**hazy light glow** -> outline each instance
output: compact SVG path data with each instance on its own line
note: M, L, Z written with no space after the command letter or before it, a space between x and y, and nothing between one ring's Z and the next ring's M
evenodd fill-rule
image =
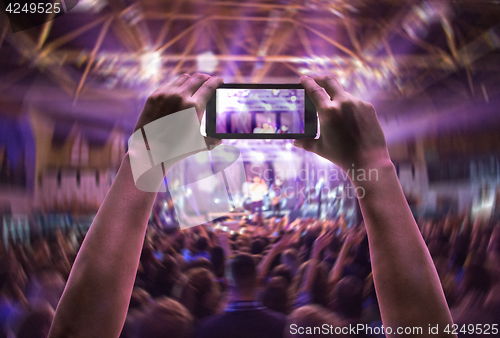
M142 80L152 80L159 79L159 74L161 69L162 63L161 52L145 52L141 57L141 71L140 75Z
M255 160L257 162L264 162L265 160L265 154L261 152L254 152L252 155L252 156Z
M213 74L219 63L219 62L217 58L213 52L212 51L209 51L202 53L197 56L197 63L198 71L204 73Z

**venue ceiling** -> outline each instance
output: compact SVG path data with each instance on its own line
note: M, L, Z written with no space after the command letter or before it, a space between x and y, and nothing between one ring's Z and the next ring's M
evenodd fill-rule
M500 97L500 2L484 0L406 0L282 0L278 1L204 0L180 0L172 1L150 0L80 0L76 7L66 14L41 26L13 33L6 17L0 15L0 109L3 114L23 114L27 102L63 120L100 121L105 125L120 125L126 129L132 126L145 97L158 84L170 81L180 74L200 71L224 77L225 82L260 82L297 83L300 75L335 75L347 89L355 95L374 102L388 129L394 121L412 121L415 115L441 112L446 116L455 108L476 104L487 105ZM486 120L495 119L497 115L487 109Z

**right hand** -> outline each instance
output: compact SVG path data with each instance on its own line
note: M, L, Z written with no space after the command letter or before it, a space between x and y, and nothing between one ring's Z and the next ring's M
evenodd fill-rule
M333 162L345 171L353 168L368 168L381 160L389 160L385 137L377 117L374 107L369 103L364 102L347 93L333 76L320 76L313 78L302 76L300 81L318 111L320 123L320 135L319 139L304 138L295 140L296 146L315 153Z

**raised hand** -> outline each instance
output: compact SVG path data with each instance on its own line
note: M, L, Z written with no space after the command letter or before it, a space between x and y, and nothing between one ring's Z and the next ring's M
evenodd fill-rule
M149 123L160 118L188 108L195 107L200 122L207 103L210 98L215 92L216 88L224 81L218 77L212 77L205 74L197 73L193 75L183 74L171 83L165 84L156 89L148 98L134 128L135 131ZM207 145L215 145L221 141L207 136L206 141Z
M370 104L358 99L346 92L333 76L320 76L313 78L305 76L301 78L301 83L310 97L318 111L320 123L320 139L299 139L294 142L296 146L315 153L333 162L344 170L351 169L353 164L355 168L370 166L384 158L389 158L384 134L378 120L374 107Z
M320 253L324 250L333 239L334 235L332 232L325 232L316 239L313 245L313 252L312 257L315 258L319 258Z

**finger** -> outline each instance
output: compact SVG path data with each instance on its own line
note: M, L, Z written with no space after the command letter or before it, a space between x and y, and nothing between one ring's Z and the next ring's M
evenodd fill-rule
M320 76L314 78L315 82L322 87L323 87L330 97L332 101L340 99L346 94L343 88L339 82L332 76Z
M181 75L170 84L171 87L179 87L183 84L191 77L189 74L185 73Z
M311 78L303 75L300 79L300 82L305 89L307 93L311 99L314 105L319 112L322 108L326 108L330 104L331 100L327 93L325 91L315 80Z
M206 106L206 105L209 100L213 95L214 94L216 89L223 83L223 79L219 77L211 77L201 85L193 95L193 99L197 102L198 102L204 106Z
M299 139L295 139L293 143L295 147L301 148L307 151L314 152L316 151L316 148L319 140L314 139L310 138L303 138Z
M165 83L159 86L154 92L154 94L165 93L167 93L177 89L190 78L190 74L184 73L186 74L183 74L177 78L171 83Z
M179 88L180 92L185 95L191 97L210 77L209 75L200 73L197 73L189 77Z

